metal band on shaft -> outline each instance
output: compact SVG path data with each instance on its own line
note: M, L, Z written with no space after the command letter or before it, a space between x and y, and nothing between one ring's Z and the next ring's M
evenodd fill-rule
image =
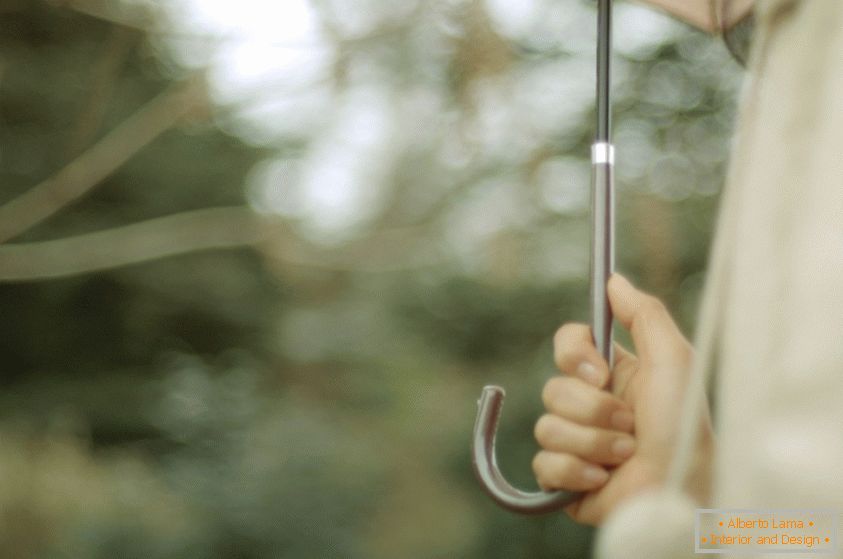
M592 164L598 164L607 163L614 166L615 152L614 146L610 143L606 142L595 142L591 148L591 158Z

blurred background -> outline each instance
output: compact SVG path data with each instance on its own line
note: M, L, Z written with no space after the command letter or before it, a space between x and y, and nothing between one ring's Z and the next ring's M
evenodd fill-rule
M595 4L586 0L1 0L0 10L0 295L0 550L13 558L408 558L588 558L593 532L559 515L526 519L499 509L482 493L470 470L469 441L481 386L500 383L509 390L498 440L501 468L515 483L532 489L533 423L541 413L540 388L554 372L551 336L564 321L587 321L589 149L594 131ZM663 299L691 336L728 150L741 71L720 42L648 9L620 0L616 3L614 75L619 270Z

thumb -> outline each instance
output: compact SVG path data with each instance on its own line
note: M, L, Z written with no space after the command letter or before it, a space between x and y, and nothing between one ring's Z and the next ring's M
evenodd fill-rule
M672 364L686 359L692 348L680 331L662 302L657 298L637 289L622 275L615 273L610 278L607 285L607 293L614 316L623 327L630 332L639 358L643 361L653 364Z

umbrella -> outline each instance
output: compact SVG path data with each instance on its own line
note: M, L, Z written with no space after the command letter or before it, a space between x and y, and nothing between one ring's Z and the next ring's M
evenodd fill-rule
M611 367L613 362L612 347L612 315L606 292L606 285L614 267L614 147L611 142L610 70L612 0L598 0L596 75L597 116L595 140L591 147L592 167L591 250L590 269L590 312L592 333L595 345ZM473 433L472 455L475 474L488 495L499 505L512 511L527 514L547 513L560 509L581 497L579 493L563 491L524 492L512 486L497 468L495 449L495 435L505 392L500 386L490 385L483 388L478 404L478 412ZM725 38L729 30L748 20L754 0L641 0L705 31L722 34ZM733 54L740 60L738 51L727 38L726 42Z
M610 87L611 13L612 0L598 0L597 90L597 117L595 141L592 146L592 223L590 277L590 299L592 332L596 346L608 363L612 364L612 316L605 287L614 267L614 187L613 182L614 148L610 139L611 119ZM473 464L476 475L489 496L501 506L515 512L533 514L555 511L578 499L581 494L563 491L529 493L517 489L508 483L497 467L495 453L495 434L505 392L500 386L489 385L483 388L473 435Z

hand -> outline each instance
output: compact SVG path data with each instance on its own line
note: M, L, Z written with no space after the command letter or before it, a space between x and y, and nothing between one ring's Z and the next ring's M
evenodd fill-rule
M566 512L578 522L597 525L624 499L646 488L663 484L677 443L680 412L688 381L693 350L659 300L638 290L619 274L613 274L607 285L609 301L616 320L631 333L636 355L614 343L615 363L610 377L607 364L594 345L588 325L567 323L558 330L554 339L554 355L557 366L564 375L546 382L542 396L547 412L535 424L535 437L542 448L532 463L538 483L546 490L558 489L583 492L583 497L566 507ZM694 463L694 497L701 503L708 499L713 441L713 432L707 409L701 422Z

